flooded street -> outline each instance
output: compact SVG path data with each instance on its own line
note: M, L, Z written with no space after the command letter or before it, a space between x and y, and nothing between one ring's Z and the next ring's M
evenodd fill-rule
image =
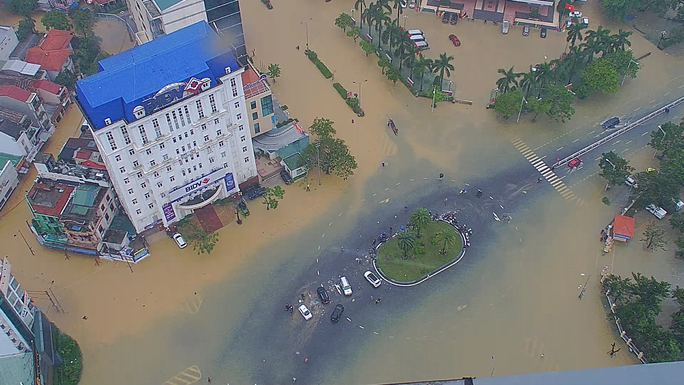
M458 22L457 26L442 25L433 15L408 12L407 27L423 29L432 47L425 56L435 58L443 51L453 56L455 97L474 101L472 106L442 103L431 113L429 99L412 97L401 83L394 85L381 74L375 57L369 57L332 22L340 12L348 12L352 4L275 0L272 12L259 2L240 3L248 47L254 48L256 66L263 70L271 63L279 63L283 74L272 87L274 94L306 128L316 116L330 118L360 166L348 181L323 175L321 187L314 172L309 176L312 192L305 192L306 182L291 184L277 210L267 211L258 200L250 204L251 214L240 227L233 223L219 231L220 240L211 255L197 255L189 248L181 251L166 236L151 245L151 257L134 266L102 262L98 267L91 258L65 255L39 246L24 223L32 217L22 196L36 175L33 169L0 215L0 240L26 290L53 289L66 313L48 310L49 318L78 341L84 352L83 385L189 384L210 376L218 384L287 384L295 376L303 384L358 384L513 374L632 364L636 362L625 350L612 359L605 353L616 339L600 299L598 276L604 264L625 277L632 270L674 282L684 266L668 252L644 253L637 234L629 244L617 246L612 254L601 255L598 233L619 209L601 204L603 180L589 178L571 188L584 204L565 199L547 183L536 184L538 173L511 143L508 134L514 133L542 154L588 132L608 115L638 115L634 107L657 97L681 72L682 62L662 53L638 35L631 38L636 56L652 51L637 79L629 80L616 95L597 95L576 103L577 114L563 125L541 118L535 123L500 122L492 111L484 109L501 67L524 71L529 65L559 56L565 47L565 36L553 33L541 40L536 32L524 38L518 26L505 36L492 24ZM443 197L453 209L467 206L474 214L462 220L474 227L473 246L457 266L412 289L384 285L374 292L360 275L367 266L356 262L376 233L405 223L404 206L444 211ZM308 324L296 312L291 319L282 309L313 287L335 281L340 274L348 275L355 290L354 303L332 292L334 301L345 301L345 319L334 325L327 320L330 308L318 307ZM305 20L308 24L309 45L349 91L358 92L356 83L364 81L360 98L367 116L358 118L297 46L306 46ZM57 154L68 137L77 135L81 112L74 105L44 151ZM125 46L127 36L108 32L112 25L99 21L96 28L108 34L107 47ZM469 191L482 187L486 195L481 200L457 196L467 183ZM632 162L641 169L654 165L644 150ZM492 211L514 217L510 225L492 220ZM455 49L446 37L455 30L464 45ZM389 115L396 121L400 135L394 136L385 124ZM36 253L35 257L15 235L21 230ZM637 215L637 233L649 218ZM582 301L577 297L588 278L588 289ZM368 296L383 297L382 304L374 305ZM598 26L599 12L586 11ZM675 86L668 99L682 96ZM49 307L45 299L36 298L38 305ZM443 182L435 180L441 171L447 176Z

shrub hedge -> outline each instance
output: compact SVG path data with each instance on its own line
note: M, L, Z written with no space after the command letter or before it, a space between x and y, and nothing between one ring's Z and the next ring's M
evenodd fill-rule
M339 83L333 83L334 88L336 89L342 98L346 100L347 98L347 90Z
M327 79L331 78L333 75L323 62L318 59L317 55L314 51L308 50L305 53L309 59L313 62L324 76Z

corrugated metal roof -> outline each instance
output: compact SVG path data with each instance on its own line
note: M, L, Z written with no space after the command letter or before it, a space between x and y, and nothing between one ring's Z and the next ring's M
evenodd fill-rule
M0 358L0 367L3 367L0 371L0 384L34 384L34 366L32 353L25 353L16 355L8 356Z
M92 207L95 202L95 198L97 197L97 194L101 188L99 185L87 184L83 184L78 187L74 193L73 201L74 207L79 206ZM75 212L72 208L72 213ZM87 207L86 210L87 213Z

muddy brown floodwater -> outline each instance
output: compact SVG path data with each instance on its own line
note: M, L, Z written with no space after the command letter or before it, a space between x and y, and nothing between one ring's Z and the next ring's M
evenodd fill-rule
M243 358L270 346L227 347L260 304L254 293L276 292L313 263L320 249L336 244L364 212L377 209L381 198L400 202L405 194L416 194L442 170L457 185L505 170L510 166L530 167L506 138L507 130L543 143L567 130L597 121L612 108L639 98L645 90L656 90L681 71L681 61L662 54L638 35L631 38L636 54L654 50L637 79L629 81L620 93L577 104L577 114L564 126L541 119L539 123L503 124L484 108L500 68L514 66L521 71L531 64L560 56L565 46L564 36L553 33L541 40L535 32L524 38L517 26L505 37L497 27L479 22L446 26L430 15L408 11L407 27L423 29L432 47L425 55L433 58L443 51L454 56L456 97L475 101L473 106L441 104L431 113L428 99L414 99L401 84L393 85L382 76L375 57L368 57L332 23L336 16L350 9L354 3L287 1L274 0L272 12L256 1L241 3L247 44L255 49L255 62L262 70L270 63L279 63L283 74L272 87L276 96L305 127L317 116L330 118L358 161L359 169L347 182L325 175L319 187L315 175L308 176L313 190L305 193L305 182L285 187L286 195L277 210L266 211L257 201L251 204L252 215L240 226L232 224L220 230L220 241L212 254L198 256L189 249L181 251L167 238L151 244L152 257L132 267L104 262L97 267L92 259L73 255L67 261L61 253L40 247L34 239L27 237L37 255L33 256L15 234L29 234L25 223L31 216L22 196L36 172L30 173L0 216L0 240L26 290L46 290L51 284L66 312L47 311L51 320L78 340L84 352L83 385L163 383L177 375L187 383L209 375L219 383L246 383L263 368L247 365ZM597 246L596 231L605 225L614 209L602 205L599 183L581 188L587 204L580 208L552 191L523 203L510 225L493 226L484 245L453 274L436 277L438 290L426 290L422 300L407 305L406 314L371 326L379 333L356 331L349 343L357 344L346 366L329 369L324 382L344 384L497 375L594 367L635 363L626 352L611 360L605 353L615 338L600 301L596 278L602 266L609 265L622 274L643 268L644 273L676 275L682 267L668 255L644 254L637 242L604 256ZM303 54L306 38L304 21L308 23L309 44L348 90L357 92L355 82L366 81L361 88L365 118L356 118L331 85ZM66 139L77 132L81 114L73 105L45 150L56 155ZM125 33L100 20L96 28L108 36L106 51L126 42ZM387 115L399 125L400 137L388 136ZM584 10L596 26L601 16L590 4ZM452 47L446 36L455 30L464 45ZM578 300L579 288L590 274L589 288L583 300ZM639 157L639 164L649 164L647 157ZM40 306L50 305L37 298Z

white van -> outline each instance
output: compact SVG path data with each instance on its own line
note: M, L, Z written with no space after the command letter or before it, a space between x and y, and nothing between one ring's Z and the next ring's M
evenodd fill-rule
M410 40L415 41L413 42L420 41L424 41L425 39L423 35L410 35Z
M417 49L421 50L425 50L429 49L429 44L425 41L415 41L414 43Z
M646 210L652 214L657 218L659 219L663 219L667 214L667 212L662 208L653 204L648 204L650 205L646 206Z
M407 33L409 36L416 35L421 35L423 34L421 30L408 30Z
M503 34L507 34L509 31L509 22L506 20L504 20L502 24L502 32Z
M343 292L345 296L351 296L352 294L352 289L346 277L342 276L341 278L340 276L340 280Z

